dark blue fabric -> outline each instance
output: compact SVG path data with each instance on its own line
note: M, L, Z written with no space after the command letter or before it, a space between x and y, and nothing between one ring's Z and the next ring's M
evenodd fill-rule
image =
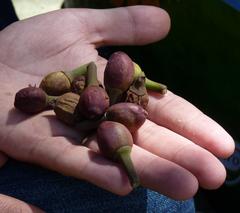
M78 212L85 213L117 212L137 213L135 212L144 213L162 212L173 213L190 213L195 212L194 204L193 200L183 201L176 201L168 198L158 193L141 187L128 195L123 197L115 195L86 182L69 177L63 176L54 172L32 165L9 160L9 162L4 167L0 169L0 193L12 196L40 207L48 213L74 213Z
M240 11L240 1L238 0L222 0L237 10Z

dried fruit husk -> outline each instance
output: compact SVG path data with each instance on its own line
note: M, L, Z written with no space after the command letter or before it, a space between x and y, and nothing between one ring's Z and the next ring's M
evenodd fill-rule
M80 97L79 95L71 92L69 92L62 95L57 99L56 104L54 108L54 111L58 119L64 122L64 123L72 126L75 125L75 124L79 118L77 113L76 112L76 107L79 101Z
M149 99L146 87L145 86L145 76L142 75L142 76L137 77L133 83L129 88L127 91L123 96L122 102L128 102L137 104L141 106L145 109L146 109L149 101Z
M74 93L81 95L81 94L86 87L87 85L87 80L85 75L80 75L82 76L79 76L75 78L74 79L71 85L71 91ZM101 82L99 80L98 82L98 86L104 88Z
M80 75L82 76L79 76L75 78L74 79L71 85L71 91L74 93L81 95L81 94L83 91L86 85L86 77L84 75Z

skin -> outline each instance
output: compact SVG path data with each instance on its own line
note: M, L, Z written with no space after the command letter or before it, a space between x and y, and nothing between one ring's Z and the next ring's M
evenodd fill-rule
M95 48L105 45L142 45L157 41L165 37L170 29L170 20L168 14L160 8L142 6L104 10L72 9L66 9L49 13L14 23L0 32L0 80L0 127L0 161L2 165L6 162L8 156L17 160L36 164L63 174L86 180L115 194L124 195L128 194L132 189L126 174L122 168L117 164L104 158L99 151L94 137L84 146L75 145L81 135L57 120L52 111L47 111L34 116L27 116L13 108L14 95L20 89L30 84L38 84L44 75L52 71L61 70L70 70L84 63L95 61L98 67L100 80L107 61L99 56ZM150 92L150 99L148 108L149 118L134 136L134 145L132 151L132 159L143 186L154 190L175 199L183 200L193 197L200 186L207 189L216 189L224 182L226 175L225 169L218 158L225 158L231 155L234 149L234 142L230 135L218 124L187 101L169 91L164 97ZM0 207L8 204L9 199L18 207L23 202L1 195L0 200ZM39 212L24 203L28 210L22 212Z

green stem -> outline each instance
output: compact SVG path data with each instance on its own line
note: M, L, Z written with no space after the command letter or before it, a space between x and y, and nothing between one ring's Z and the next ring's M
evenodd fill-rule
M81 75L83 75L87 73L87 69L88 65L92 62L82 65L75 69L68 72L63 72L66 74L70 81L71 83L73 80L73 79Z
M140 184L140 181L138 176L136 172L132 161L130 155L132 146L121 146L116 152L116 158L124 167L127 173L131 184L133 188L137 188Z
M135 79L139 77L140 76L145 76L145 85L146 89L148 89L154 91L160 92L161 94L165 94L167 91L167 86L165 85L151 80L146 77L145 74L137 63L134 62L134 77Z
M87 86L99 86L99 83L97 77L97 67L95 63L93 62L91 62L87 67Z
M167 91L167 86L163 84L153 81L147 78L145 80L145 87L150 90L160 92L161 94L165 94Z

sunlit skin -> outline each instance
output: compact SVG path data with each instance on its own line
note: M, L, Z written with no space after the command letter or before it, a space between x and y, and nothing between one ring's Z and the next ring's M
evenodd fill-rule
M0 32L0 127L0 149L2 153L0 159L2 166L9 156L20 161L33 163L58 172L88 181L104 189L120 195L125 195L131 192L132 188L127 175L119 164L105 158L99 153L95 140L90 141L86 146L75 145L81 135L55 118L53 111L46 111L34 116L28 116L13 108L14 96L18 90L30 84L39 84L44 75L57 70L71 70L82 64L93 61L97 64L100 80L102 81L106 60L99 56L96 48L105 45L142 45L158 41L166 36L170 27L170 20L168 14L161 9L154 7L137 6L133 7L104 10L70 9L52 12L15 23ZM151 92L148 107L148 119L140 128L134 136L134 143L131 156L142 185L175 199L188 199L195 195L199 186L208 189L216 189L224 182L226 175L225 169L217 157L228 157L234 151L234 144L232 139L223 128L184 99L169 91L163 96ZM0 196L4 200L6 196Z

